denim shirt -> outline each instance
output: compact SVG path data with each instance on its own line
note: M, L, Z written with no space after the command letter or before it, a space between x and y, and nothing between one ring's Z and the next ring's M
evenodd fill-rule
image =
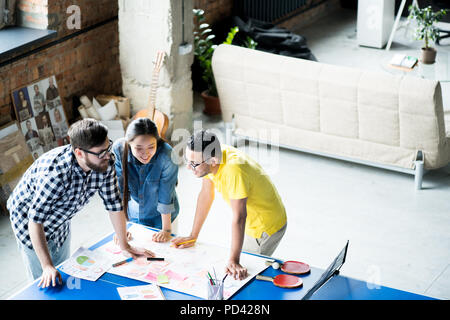
M178 166L172 162L171 157L172 147L164 142L158 144L157 150L149 163L145 164L140 163L132 154L131 149L128 153L128 185L129 193L128 214L130 221L161 229L162 227L161 214L171 214L171 222L175 219L179 212L179 206L175 188L177 182L178 170ZM123 178L122 161L123 149L125 138L116 140L112 148L115 155L115 163L116 173L118 178L120 191L123 198Z

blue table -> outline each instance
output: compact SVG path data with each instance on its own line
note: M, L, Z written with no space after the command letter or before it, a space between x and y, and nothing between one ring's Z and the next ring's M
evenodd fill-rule
M63 281L63 285L44 289L39 288L36 281L11 297L11 299L26 300L120 300L117 288L123 286L133 286L144 285L148 283L106 273L95 282L74 278L60 271ZM376 288L360 280L339 275L334 277L329 281L312 296L311 300L428 300L432 298L383 286ZM301 276L303 283L302 287L294 289L279 288L268 282L252 279L230 299L233 300L300 300L320 277L324 270L312 267L308 275ZM163 293L167 300L201 300L200 298L161 287ZM111 234L89 248L93 250L110 241L113 235ZM269 267L261 274L265 275L274 276L283 272Z

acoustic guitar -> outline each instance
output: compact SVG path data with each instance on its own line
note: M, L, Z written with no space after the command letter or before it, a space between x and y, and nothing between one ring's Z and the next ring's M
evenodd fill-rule
M156 124L159 134L162 139L166 140L165 134L168 128L169 122L168 116L162 112L156 109L155 104L156 96L156 92L158 85L159 74L162 66L163 66L166 54L162 51L158 51L154 68L152 75L151 87L149 99L148 108L138 111L132 120L139 118L148 118Z

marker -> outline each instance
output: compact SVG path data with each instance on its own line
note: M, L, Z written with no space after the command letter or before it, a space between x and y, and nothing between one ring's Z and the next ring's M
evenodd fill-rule
M213 281L212 277L208 271L208 275L210 279L211 284L214 285L215 285L214 281Z
M131 257L127 259L113 264L112 267L116 267L129 262L133 261L133 258Z
M197 239L193 239L186 241L176 244L173 245L178 246L188 243L195 242L196 240Z
M160 257L147 257L147 261L164 261L164 258Z

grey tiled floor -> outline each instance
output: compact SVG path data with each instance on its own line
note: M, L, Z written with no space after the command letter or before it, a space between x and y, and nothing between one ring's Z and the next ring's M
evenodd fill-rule
M350 240L348 259L342 270L342 274L366 281L443 299L450 299L450 167L427 173L424 178L423 190L415 191L413 176L283 149L279 153L278 170L270 174L281 195L287 210L289 223L285 237L273 256L284 259L296 259L324 269L344 245L346 240ZM355 34L356 18L354 12L344 10L298 32L307 37L309 46L320 61L334 64L347 65L380 70L380 61L387 56L384 50L357 47ZM1 217L0 222L0 298L6 298L25 285L25 275L7 218ZM81 245L88 246L113 229L99 198L96 196L73 220L72 251ZM178 233L185 234L189 232L192 225L197 193L200 188L200 181L191 175L184 167L180 167L177 191L181 207L178 224ZM201 239L227 245L230 240L230 210L218 194L201 233ZM202 115L198 96L195 96L195 119L203 121L203 126L223 129L223 124L219 118L208 118ZM401 38L399 33L389 54L417 45ZM444 87L444 103L448 89Z

